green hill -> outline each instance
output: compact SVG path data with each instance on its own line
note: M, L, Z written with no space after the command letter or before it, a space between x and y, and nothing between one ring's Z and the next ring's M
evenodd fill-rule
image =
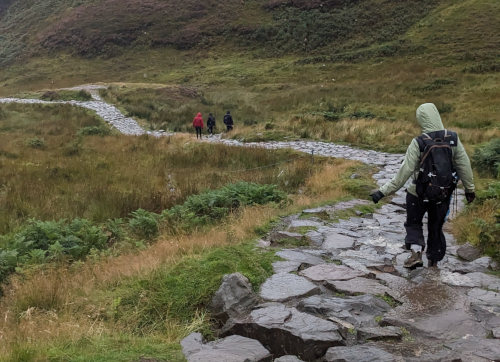
M324 0L230 0L226 1L164 0L49 0L45 1L15 0L3 4L0 21L0 95L14 95L26 92L93 82L120 83L107 94L108 98L152 128L182 129L197 111L221 113L231 107L237 118L237 137L248 139L272 139L287 137L316 138L400 151L415 132L414 111L418 104L429 101L437 103L448 125L465 133L466 142L474 144L499 135L500 109L497 101L499 97L500 4L494 0L421 0ZM196 89L197 96L184 103L171 89L178 86Z

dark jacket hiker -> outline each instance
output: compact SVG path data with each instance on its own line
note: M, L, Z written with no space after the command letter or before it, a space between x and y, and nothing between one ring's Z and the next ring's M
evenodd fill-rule
M230 113L230 111L227 111L226 115L224 117L223 121L227 128L227 131L229 131L233 129L233 119Z
M216 122L215 117L211 114L213 113L209 113L209 115L207 121L207 128L209 133L212 134L213 134L213 130L216 124Z
M405 267L412 268L424 265L420 254L425 247L422 222L424 214L428 212L428 236L426 253L430 266L434 266L444 258L446 250L446 242L442 229L449 207L452 192L459 178L465 187L467 201L471 202L475 199L473 176L469 158L457 134L444 129L438 110L433 103L427 103L417 107L416 118L422 129L423 134L412 141L407 150L403 163L394 178L371 195L376 204L382 197L392 194L404 186L407 180L411 177L412 181L407 190L406 204L407 212L407 219L405 224L406 234L405 242L406 248L412 250L412 254L405 263Z

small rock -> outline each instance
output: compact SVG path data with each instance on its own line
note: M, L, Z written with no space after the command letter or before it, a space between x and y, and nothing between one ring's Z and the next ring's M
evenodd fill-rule
M214 313L214 317L224 323L230 317L235 317L248 312L257 304L257 298L248 279L240 273L235 273L224 276L220 287L212 299L211 308Z
M481 255L481 251L477 248L468 243L466 243L458 248L457 251L458 256L463 259L468 261L472 261L478 259Z
M263 283L260 291L260 295L264 300L280 302L289 300L298 297L308 296L319 293L320 289L314 284L309 281L305 278L297 275L281 273L272 276Z
M257 247L262 248L267 248L271 246L271 242L266 240L260 239L257 242Z
M360 345L345 347L335 347L329 348L324 358L324 362L396 362L397 360L395 356L373 345L364 344L366 345Z

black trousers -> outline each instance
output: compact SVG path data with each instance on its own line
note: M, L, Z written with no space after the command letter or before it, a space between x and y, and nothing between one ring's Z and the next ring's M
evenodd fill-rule
M213 134L213 126L209 125L208 127L207 125L207 129L209 134Z
M407 218L405 225L406 233L405 243L408 250L412 244L417 244L425 248L425 242L423 232L423 225L422 221L426 211L428 215L428 236L426 254L428 259L434 261L439 261L444 258L446 250L446 240L442 228L446 218L450 203L450 198L442 202L426 201L407 192L406 198Z
M197 137L198 139L198 135L201 140L202 136L202 127L195 127Z

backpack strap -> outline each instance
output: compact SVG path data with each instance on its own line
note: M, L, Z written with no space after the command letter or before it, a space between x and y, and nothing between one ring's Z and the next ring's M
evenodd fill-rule
M450 146L452 147L456 147L458 143L458 136L456 132L445 130L445 132L444 139L449 142Z
M427 133L421 133L423 134L417 137L416 136L417 144L418 142L420 152L423 153L426 145L426 141L431 140L432 140L432 136L431 138Z

